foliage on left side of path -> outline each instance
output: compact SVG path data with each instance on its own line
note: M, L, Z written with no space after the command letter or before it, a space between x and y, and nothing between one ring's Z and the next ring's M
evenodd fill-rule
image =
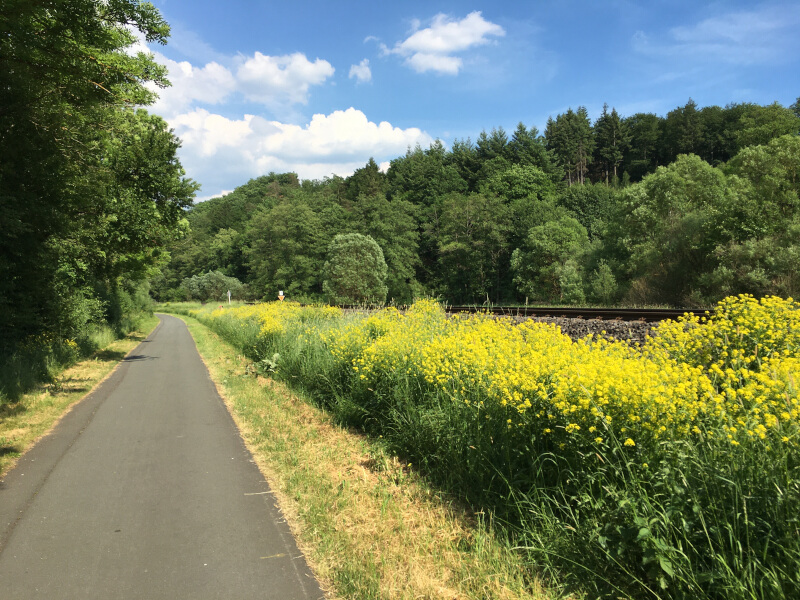
M47 331L31 335L19 340L8 351L0 353L0 408L6 403L16 402L24 394L43 384L52 384L60 378L61 372L115 341L126 337L133 332L144 330L148 324L153 323L152 302L147 294L147 286L141 285L129 295L123 288L116 291L114 304L110 307L116 312L110 323L103 321L86 323L79 329L72 330L70 338Z
M32 352L36 352L41 357L44 352L52 360L45 365L49 368L47 380L34 385L25 393L3 402L0 395L0 478L12 467L18 457L23 453L42 435L51 428L74 403L80 400L109 374L124 356L139 344L157 324L157 318L151 314L142 318L135 329L118 339L113 338L111 330L96 331L91 340L99 346L91 355L65 369L59 368L56 359L65 353L73 361L79 348L76 343L54 341L51 347L36 345Z
M117 328L125 319L127 297L132 294L166 256L163 247L186 230L183 209L190 205L197 186L185 176L176 154L180 143L162 119L136 107L149 105L157 96L145 85L168 86L165 68L154 61L152 54L136 50L141 37L148 42L166 43L170 28L151 3L140 0L9 0L0 4L0 212L3 224L0 233L0 352L7 353L37 337L75 340L85 329L105 323Z

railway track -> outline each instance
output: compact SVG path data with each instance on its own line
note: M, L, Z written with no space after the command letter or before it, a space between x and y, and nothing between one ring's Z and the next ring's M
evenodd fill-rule
M473 314L484 313L500 316L523 317L555 317L585 319L590 320L598 319L603 320L636 321L654 323L669 319L676 319L688 313L700 317L706 316L711 311L707 309L642 309L608 308L543 307L466 305L444 305L445 311L450 314L469 313ZM339 305L339 308L353 310L376 310L382 307L378 305ZM244 303L252 305L259 303L255 301L248 301Z
M465 313L486 313L501 316L524 317L553 317L628 321L657 322L669 319L675 319L687 313L699 316L705 316L708 311L701 309L640 309L606 308L543 307L497 306L459 305L445 305L445 311L450 314ZM339 308L357 310L370 309L370 307L355 305L344 305Z
M687 313L702 316L706 315L707 310L673 309L635 309L601 308L547 307L476 306L447 306L446 311L450 313L487 313L502 316L537 317L557 317L591 319L656 322L670 319L675 319Z

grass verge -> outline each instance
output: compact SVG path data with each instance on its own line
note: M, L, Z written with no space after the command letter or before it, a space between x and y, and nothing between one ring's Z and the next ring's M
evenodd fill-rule
M0 477L4 476L13 466L18 458L44 434L51 429L72 406L83 398L98 384L107 377L125 356L129 352L145 339L158 323L157 317L151 315L143 319L140 331L134 331L119 339L110 341L101 349L53 377L52 381L35 385L32 390L11 401L0 403Z
M552 597L537 580L533 580L517 554L493 534L480 515L471 514L431 488L412 469L384 451L379 441L340 428L329 415L305 402L283 384L251 373L248 361L241 353L192 317L180 316L187 324L201 354L258 465L270 483L280 505L317 577L331 598L374 599L380 598L509 599Z

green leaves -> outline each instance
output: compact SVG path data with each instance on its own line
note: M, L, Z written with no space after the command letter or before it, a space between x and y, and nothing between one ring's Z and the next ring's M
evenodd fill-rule
M385 284L387 269L382 250L371 237L358 234L345 234L336 236L328 247L327 259L323 268L323 291L331 304L359 304L363 303L380 304L386 301L387 289Z
M238 279L226 276L222 273L218 271L213 271L200 275L196 275L183 281L181 287L185 294L185 298L191 300L199 300L205 302L227 300L227 293L230 292L233 299L241 300L243 289L243 285Z
M563 214L555 219L531 228L523 245L514 251L511 258L511 267L514 274L514 282L521 293L533 299L549 301L560 300L572 303L583 302L582 275L578 267L588 245L588 238L586 230L575 218Z
M510 209L498 196L478 194L463 195L454 193L442 198L438 245L440 276L447 298L454 302L483 302L489 294L497 300L500 293L499 285L509 253Z
M544 136L520 123L510 137L501 127L481 133L476 142L456 139L448 150L440 140L423 149L419 145L393 161L385 175L372 158L351 176L299 182L296 173L270 174L253 180L225 198L205 202L192 211L192 239L173 248L174 261L164 275L173 289L185 277L217 269L251 283L256 294L283 289L312 300L322 297L321 268L328 242L336 235L355 232L372 237L382 249L388 269L388 296L401 304L425 294L439 294L448 302L523 302L527 298L549 302L650 304L707 305L726 295L742 292L790 295L800 293L798 191L800 172L798 135L775 136L794 127L793 108L737 104L699 108L692 100L663 117L642 112L623 119L614 109L605 108L592 127L586 108L573 109L550 120ZM771 140L766 144L744 148L733 158L746 136L750 141ZM564 223L573 218L582 229Z
M127 278L142 279L163 259L162 245L179 234L183 209L190 204L197 186L186 178L175 154L180 144L161 119L128 107L149 103L155 96L144 84L167 85L164 67L155 63L150 54L128 52L137 39L131 30L138 30L148 41L165 42L169 28L152 4L135 0L8 0L0 11L0 210L13 219L0 241L0 245L0 339L13 340L44 330L67 335L81 327L92 312L97 291Z
M617 177L617 168L622 162L625 151L630 141L630 137L624 122L613 107L610 114L605 104L602 113L594 125L594 131L596 143L595 154L603 164L605 173L605 183L608 184L612 173L615 181Z
M556 119L549 118L547 124L545 135L547 142L547 149L551 151L564 170L564 175L569 184L584 183L589 169L588 165L592 162L595 141L586 107L580 106L576 112L570 108L565 114L558 115Z

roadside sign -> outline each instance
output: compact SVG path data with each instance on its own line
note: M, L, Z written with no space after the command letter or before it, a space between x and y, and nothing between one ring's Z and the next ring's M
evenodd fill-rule
M278 297L280 301L283 301L285 296L284 297L284 293L282 290L278 292Z

